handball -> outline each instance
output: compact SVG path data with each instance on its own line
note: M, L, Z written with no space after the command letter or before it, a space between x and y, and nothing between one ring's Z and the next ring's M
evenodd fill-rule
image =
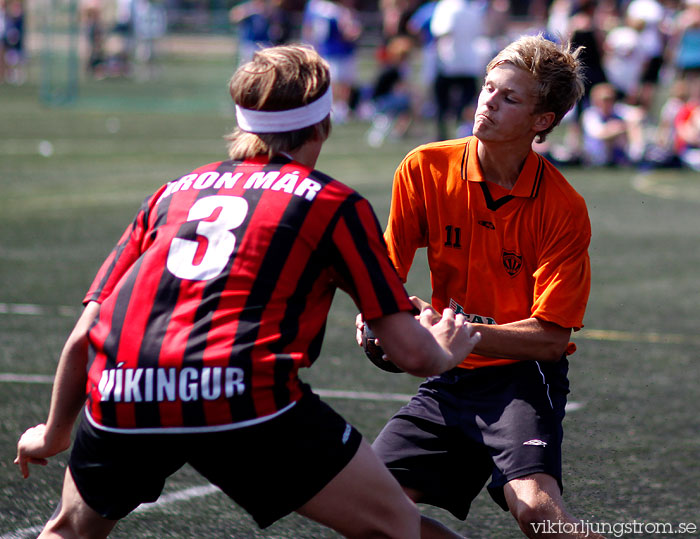
M377 340L374 334L367 324L364 324L362 335L362 346L365 354L372 363L379 368L387 372L396 373L405 372L389 360L383 359L384 353L383 349L377 344Z

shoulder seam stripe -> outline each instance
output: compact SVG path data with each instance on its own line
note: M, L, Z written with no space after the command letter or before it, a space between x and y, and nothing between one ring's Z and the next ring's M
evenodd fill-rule
M469 152L468 152L470 140L466 141L461 166L461 173L462 179L466 181L467 179L467 168L468 156Z
M538 195L544 173L544 168L545 168L544 164L543 157L537 154L538 160L538 166L532 191L530 197L535 199Z

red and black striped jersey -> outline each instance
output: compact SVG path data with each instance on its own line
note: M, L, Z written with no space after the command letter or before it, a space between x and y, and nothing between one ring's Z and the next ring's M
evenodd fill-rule
M87 415L98 428L130 432L171 432L219 430L247 425L274 417L298 401L309 388L298 379L298 368L311 366L320 353L328 312L336 288L347 290L367 320L413 308L387 254L381 228L368 201L342 183L281 156L237 162L227 161L206 165L167 184L148 198L100 269L84 300L100 302L99 314L89 333Z

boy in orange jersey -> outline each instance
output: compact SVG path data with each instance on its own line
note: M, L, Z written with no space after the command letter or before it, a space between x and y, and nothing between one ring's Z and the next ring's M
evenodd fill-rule
M396 171L390 216L385 235L391 259L405 283L416 249L427 248L433 290L431 303L439 313L448 307L464 314L482 333L481 341L459 367L423 382L416 396L390 420L372 446L413 500L445 508L458 518L465 519L471 503L490 477L489 493L504 510L510 510L527 537L596 536L565 510L562 499L561 462L562 422L568 390L567 358L576 348L569 340L571 331L580 329L590 289L589 239L590 225L584 200L549 162L532 150L533 140L542 141L584 92L578 53L538 36L524 36L505 48L489 64L475 115L474 136L424 145L409 153ZM453 532L423 516L423 532L433 537L453 537Z

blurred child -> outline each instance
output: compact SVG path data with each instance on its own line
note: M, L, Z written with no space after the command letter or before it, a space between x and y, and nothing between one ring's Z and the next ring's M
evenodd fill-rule
M357 43L363 31L363 25L353 0L308 0L303 14L302 39L313 46L329 64L331 69L333 100L333 118L336 123L346 122L351 111L351 105L357 77Z
M24 8L21 0L11 0L7 2L4 19L4 27L3 44L5 75L5 80L15 85L19 85L23 84L26 78L24 67L25 58L24 43Z
M675 146L676 140L676 133L675 122L677 116L688 100L688 85L686 79L678 78L672 84L667 98L663 103L660 109L658 123L653 133L653 139L645 154L645 162L648 167L678 167L682 165Z
M695 170L700 171L700 74L691 74L687 75L688 87L688 100L680 108L676 116L674 124L675 136L675 143L676 151L683 164Z
M229 19L236 26L238 39L238 49L239 63L245 63L251 60L256 50L269 46L273 43L270 36L270 23L269 10L264 0L249 0L233 7L229 13Z
M392 134L397 137L403 136L409 127L413 118L411 89L408 80L408 67L407 63L413 47L413 42L411 38L404 36L399 36L391 39L385 49L380 70L371 88L370 100L373 118L372 126L368 134L368 143L372 146L380 146L387 135Z
M83 16L89 49L89 54L86 69L89 75L95 78L102 79L105 75L105 30L102 21L99 4L96 2L92 2L85 5L83 12Z
M644 140L642 127L643 113L640 109L622 103L617 100L615 87L608 83L600 83L591 88L590 103L584 110L581 117L581 122L583 134L583 144L584 162L589 165L598 166L626 165L639 162L643 156L644 148Z

